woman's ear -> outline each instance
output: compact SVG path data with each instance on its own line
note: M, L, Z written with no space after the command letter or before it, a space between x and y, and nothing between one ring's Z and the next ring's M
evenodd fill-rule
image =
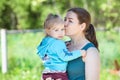
M81 26L81 30L84 30L86 26L86 23L82 23Z

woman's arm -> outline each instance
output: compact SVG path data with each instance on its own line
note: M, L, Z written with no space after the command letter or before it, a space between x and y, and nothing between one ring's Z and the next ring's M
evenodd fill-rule
M98 50L95 48L89 48L87 51L87 55L85 59L85 72L86 80L100 80L100 58Z

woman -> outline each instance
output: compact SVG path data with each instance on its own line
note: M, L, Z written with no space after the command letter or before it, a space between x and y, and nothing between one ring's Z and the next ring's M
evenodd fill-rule
M81 57L71 61L69 61L67 69L67 73L68 73L69 80L99 80L100 70L100 58L98 48L98 43L96 39L96 36L94 28L92 24L91 23L91 17L89 13L85 9L81 8L72 8L68 10L65 18L65 27L66 35L70 37L71 39L71 41L69 41L68 49L71 51L78 49L83 49L87 51L87 54L85 58L83 58Z

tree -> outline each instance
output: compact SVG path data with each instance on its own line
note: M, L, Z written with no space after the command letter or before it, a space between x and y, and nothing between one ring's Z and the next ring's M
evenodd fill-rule
M119 20L120 22L120 15L119 17L120 11L119 6L120 8L119 0L23 0L1 0L0 5L0 28L13 29L36 29L41 28L43 27L43 23L45 19L48 14L49 13L53 13L60 14L64 19L65 13L66 15L66 10L67 10L72 7L82 7L88 10L90 13L92 17L92 25L93 23L96 27L100 27L102 26L109 30L110 29L117 26L120 26Z

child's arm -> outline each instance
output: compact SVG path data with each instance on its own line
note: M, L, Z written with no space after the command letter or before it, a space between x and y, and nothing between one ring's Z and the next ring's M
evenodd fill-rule
M57 42L59 43L55 42L54 44L54 48L60 59L62 59L64 61L69 61L77 58L82 56L82 57L86 56L86 51L84 50L79 50L71 51L71 52L67 50L66 45L65 46L64 42ZM56 43L56 44L55 45L55 43ZM57 46L56 47L56 45L57 45Z

